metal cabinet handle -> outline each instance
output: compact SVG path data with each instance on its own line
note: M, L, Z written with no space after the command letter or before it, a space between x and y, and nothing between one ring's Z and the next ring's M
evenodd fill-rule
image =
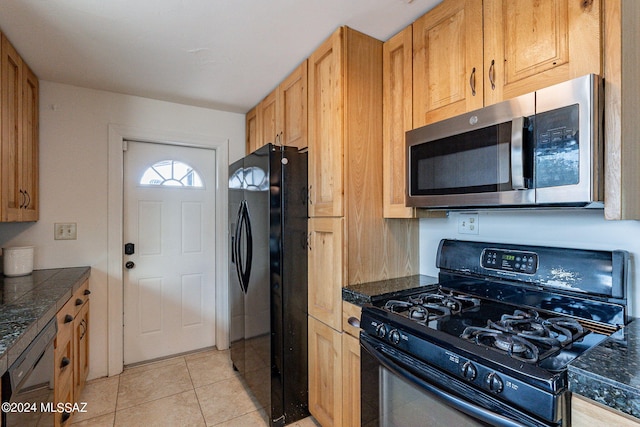
M87 289L84 291L84 295L86 296L91 294L91 291Z
M64 323L66 324L72 322L74 318L72 315L68 314L66 315L65 315L64 319Z
M469 84L471 89L472 95L472 96L476 96L476 83L475 78L476 68L474 67L470 76Z
M79 298L77 298L75 302L75 305L78 306L82 305L84 302L84 300Z
M64 356L61 360L60 364L60 368L63 368L67 366L71 363L71 360L69 358L65 357Z
M64 411L61 415L61 423L66 423L64 422L68 421L71 416L72 415L68 412Z
M348 320L349 325L354 326L352 327L360 328L360 321L358 318L354 317L349 317Z
M489 80L491 84L491 89L494 90L495 90L495 60L492 60L491 63L489 70Z

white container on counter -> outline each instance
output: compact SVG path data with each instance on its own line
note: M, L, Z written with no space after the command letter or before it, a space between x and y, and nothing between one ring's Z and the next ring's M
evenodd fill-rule
M20 247L11 247L3 248L3 257L4 275L9 277L22 276L31 274L33 270L34 246L24 246Z

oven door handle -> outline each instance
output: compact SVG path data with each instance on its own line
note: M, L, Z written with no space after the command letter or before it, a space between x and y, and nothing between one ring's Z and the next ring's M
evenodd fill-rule
M448 393L412 374L376 348L370 343L361 339L360 342L364 349L383 366L395 374L406 379L410 382L416 384L431 394L452 407L470 416L495 426L504 427L525 427L523 424L494 413L480 406L468 402L454 395Z

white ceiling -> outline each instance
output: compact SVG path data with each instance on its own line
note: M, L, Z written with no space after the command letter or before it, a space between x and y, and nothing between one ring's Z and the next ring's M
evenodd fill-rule
M340 25L346 25L384 41L419 17L442 0L0 0L0 27L41 80L50 81L235 112L244 113L256 104Z

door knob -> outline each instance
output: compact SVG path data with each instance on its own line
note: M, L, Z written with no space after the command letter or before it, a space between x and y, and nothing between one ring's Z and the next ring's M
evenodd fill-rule
M125 266L127 269L131 269L135 267L135 263L133 261L130 261L126 262Z

